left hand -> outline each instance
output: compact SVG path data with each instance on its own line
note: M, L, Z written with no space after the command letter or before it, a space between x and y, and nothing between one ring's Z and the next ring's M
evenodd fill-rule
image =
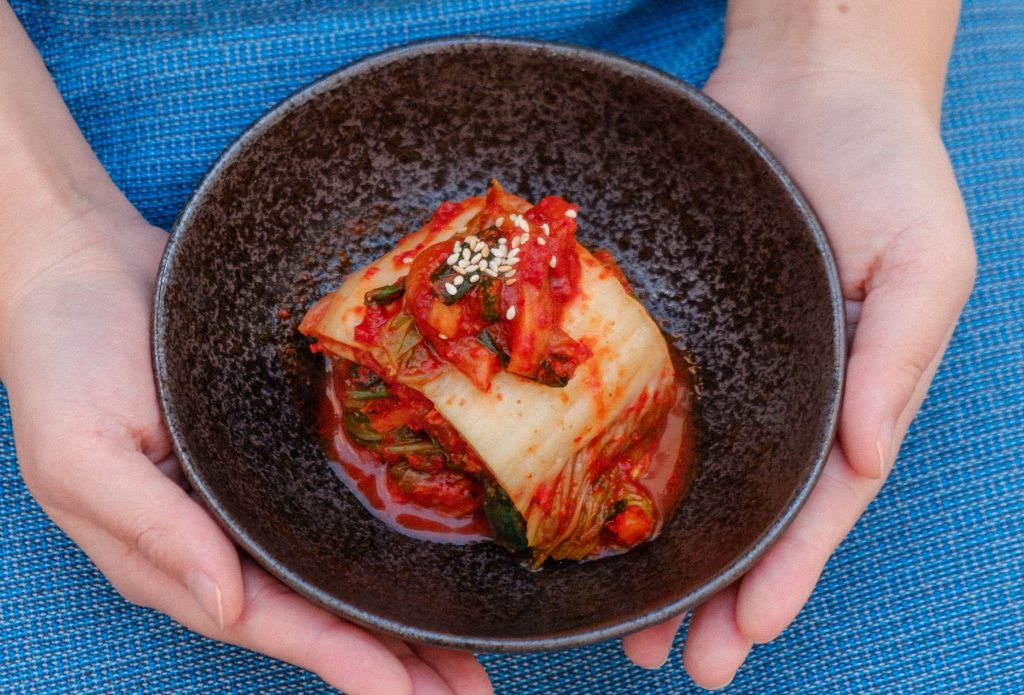
M796 62L779 67L766 61L736 59L736 54L719 66L706 85L706 92L750 127L782 162L818 213L836 256L852 337L838 436L818 484L789 528L742 579L694 610L683 660L692 678L707 689L728 685L754 644L771 641L787 627L808 599L829 557L881 488L907 430L921 404L974 281L975 259L969 225L953 172L940 137L936 107L919 99L904 83L869 71L841 70ZM664 662L681 617L623 639L625 652L638 665L655 668Z
M181 624L208 637L252 649L315 672L330 684L354 695L492 693L485 671L472 655L428 645L410 644L354 626L297 595L240 553L210 515L188 495L158 405L150 357L149 336L154 279L167 234L146 224L126 202L114 210L92 209L39 231L38 238L65 238L71 241L21 284L0 296L0 372L8 390L18 458L26 484L44 511L75 541L124 597L137 605L155 608Z

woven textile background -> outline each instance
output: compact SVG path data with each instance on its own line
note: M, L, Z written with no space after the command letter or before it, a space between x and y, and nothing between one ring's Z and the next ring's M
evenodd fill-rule
M756 648L727 693L1023 693L1024 681L1024 433L1024 4L1017 0L966 0L949 79L943 128L975 230L980 260L978 282L934 385L885 489L833 558L809 604L779 641ZM636 58L700 85L714 65L722 42L724 0L484 0L320 2L313 0L248 1L61 0L38 2L15 0L13 7L37 44L85 135L122 189L152 223L168 226L212 160L257 115L305 83L359 56L415 39L454 33L515 35L585 44ZM320 680L287 665L195 636L155 612L126 604L32 501L18 475L5 392L0 388L0 687L2 693L283 693L328 691ZM647 673L629 665L617 643L559 653L482 657L499 693L695 693L680 664L680 638L665 669Z

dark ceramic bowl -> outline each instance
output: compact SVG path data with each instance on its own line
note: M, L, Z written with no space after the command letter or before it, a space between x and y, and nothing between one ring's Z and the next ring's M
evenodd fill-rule
M778 537L811 490L833 436L844 365L843 322L835 269L823 232L796 188L758 141L722 109L691 87L645 66L589 50L537 43L473 38L417 44L366 59L330 75L279 104L240 137L209 172L175 224L161 271L155 307L155 360L162 404L178 455L192 485L240 546L295 591L353 621L406 638L477 650L532 650L566 647L620 636L681 613L733 581ZM550 564L535 573L492 544L453 546L413 540L389 529L367 512L332 471L310 428L316 360L294 328L313 300L340 283L343 274L382 253L442 201L482 193L492 177L530 200L557 193L580 205L581 241L613 250L654 317L693 353L702 374L703 457L690 494L659 538L622 556L581 564Z

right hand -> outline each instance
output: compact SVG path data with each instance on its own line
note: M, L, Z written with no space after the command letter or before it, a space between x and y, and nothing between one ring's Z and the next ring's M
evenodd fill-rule
M754 131L782 162L818 213L835 254L851 339L837 438L819 480L799 514L745 576L695 610L689 628L683 662L696 683L708 688L725 687L755 644L773 640L790 624L811 594L828 559L881 488L895 460L905 434L920 407L974 281L975 258L968 218L939 130L938 100L916 97L935 90L916 90L868 62L856 69L850 61L840 69L827 64L782 59L779 47L772 42L741 41L720 62L704 90ZM626 651L636 663L655 667L665 660L680 618L625 638ZM767 44L768 56L757 52Z
M123 596L137 605L156 608L188 628L212 638L249 648L313 671L334 686L352 694L450 693L491 693L486 673L471 654L401 641L358 628L303 599L243 557L206 511L190 498L163 425L155 391L149 344L150 317L155 276L166 238L126 204L114 211L93 209L71 217L41 236L73 240L16 287L5 286L0 302L0 372L8 391L18 459L26 484L45 512L80 546Z

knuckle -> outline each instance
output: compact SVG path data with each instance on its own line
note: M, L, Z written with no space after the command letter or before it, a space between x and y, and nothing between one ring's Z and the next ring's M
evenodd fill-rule
M902 351L901 358L894 363L893 367L895 371L897 378L910 388L912 388L921 381L931 361L934 351L925 349L921 347L912 345L905 345Z
M97 565L104 574L121 597L131 604L144 608L155 608L151 583L141 580L147 568L145 562L133 547L124 546L120 557L112 556L111 562Z
M159 523L151 520L144 520L136 525L131 534L131 548L151 564L163 568L164 562L165 548L169 534Z
M97 463L102 461L102 452L106 451L102 439L95 433L80 423L62 422L60 427L46 427L38 430L30 426L26 428L30 434L17 443L19 467L26 486L45 509L55 508L71 512L80 509L85 503L92 481L97 480ZM38 409L29 409L28 413L20 413L29 417L38 416ZM23 423L20 416L15 423L15 430Z
M65 455L58 452L45 451L27 455L19 459L22 476L27 488L44 508L54 508L67 509L72 505L77 496L76 488L70 481L68 473L69 466L73 466L75 462Z
M122 598L134 605L143 608L155 608L154 603L150 598L149 594L140 587L129 582L119 581L111 581L112 584Z

